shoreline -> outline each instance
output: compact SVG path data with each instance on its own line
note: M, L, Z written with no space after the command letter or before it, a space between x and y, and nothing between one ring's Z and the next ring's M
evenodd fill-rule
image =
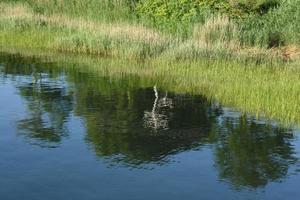
M42 63L56 63L67 68L71 67L101 76L106 76L114 78L121 78L124 76L137 76L143 81L150 81L165 90L180 93L201 94L210 99L215 100L228 107L232 107L243 113L247 113L257 117L271 120L275 120L288 127L300 124L300 107L298 104L300 101L300 70L299 65L274 66L249 64L243 65L237 62L206 60L191 62L167 62L159 60L155 60L142 62L125 59L119 59L92 57L91 56L56 54L44 54L44 55L27 52L24 54L15 50L8 53L31 59L33 58Z

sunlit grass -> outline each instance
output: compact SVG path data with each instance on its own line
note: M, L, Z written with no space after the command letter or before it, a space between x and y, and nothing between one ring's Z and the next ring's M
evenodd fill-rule
M299 49L295 46L292 54L285 50L286 48L267 49L258 47L243 46L238 39L238 28L226 17L218 15L210 18L203 24L195 25L193 33L191 37L184 39L179 36L163 33L134 22L111 22L86 19L83 17L72 17L63 13L42 14L36 12L25 4L14 4L0 3L0 11L0 46L5 47L36 49L60 52L66 52L90 54L105 56L124 57L135 59L149 59L158 58L168 60L197 60L203 58L211 58L232 59L245 61L250 60L257 62L273 62L289 60L297 60L299 56Z

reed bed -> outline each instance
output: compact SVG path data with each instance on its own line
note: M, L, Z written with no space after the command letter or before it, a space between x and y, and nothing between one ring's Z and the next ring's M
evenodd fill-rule
M81 53L105 56L122 57L126 57L134 59L149 59L158 58L168 60L195 60L205 58L212 58L231 59L246 61L251 60L260 63L267 62L271 63L280 61L295 60L299 58L299 49L297 45L274 48L267 48L256 46L251 46L244 44L239 40L240 34L238 25L232 22L228 17L221 15L215 15L208 18L205 23L194 24L192 33L189 38L184 38L179 35L162 32L146 26L133 20L127 20L112 21L104 20L100 17L92 20L85 15L81 13L74 17L76 9L71 7L67 12L65 7L66 1L62 1L56 6L52 5L51 1L39 0L35 5L30 1L24 1L28 3L0 3L0 39L2 47L26 48L64 52ZM40 9L44 10L43 12L38 10L38 5L42 5ZM127 16L122 19L129 19Z

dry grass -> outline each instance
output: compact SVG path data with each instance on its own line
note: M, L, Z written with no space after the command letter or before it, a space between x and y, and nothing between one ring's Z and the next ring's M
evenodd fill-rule
M120 23L107 23L85 19L80 17L76 18L61 14L43 15L35 12L23 4L10 4L0 3L0 19L3 27L4 26L18 22L18 27L21 23L23 34L16 28L14 39L9 31L14 30L0 30L5 35L3 40L4 46L6 41L10 41L12 47L15 40L22 43L22 40L28 40L23 46L30 48L30 41L35 43L32 47L40 47L42 49L51 49L55 51L59 51L83 53L96 54L109 56L124 56L132 58L138 58L161 57L161 59L175 60L182 59L197 59L205 57L217 57L229 59L247 59L263 61L272 61L276 60L289 61L293 61L299 59L299 48L295 46L291 46L269 49L242 45L238 40L238 31L236 25L227 17L219 15L208 18L204 24L196 25L192 36L184 40L171 35L167 35L155 30L139 24L119 22ZM45 0L40 0L36 3L44 5L52 2ZM27 35L32 38L24 38L28 29ZM37 27L42 24L48 28ZM35 38L42 38L40 41ZM65 2L61 1L59 3L63 4ZM45 39L47 37L47 41L41 41ZM23 27L22 23L26 24Z
M12 4L0 3L0 17L3 19L10 19L12 20L20 18L31 19L33 18L34 14L31 9L30 9L24 5L20 4Z
M287 61L291 61L299 59L300 55L300 48L294 45L290 45L279 49L282 59L286 60Z
M236 26L228 17L220 15L216 15L218 16L213 16L207 19L205 23L204 24L196 25L194 29L193 38L195 40L202 43L203 42L210 44L211 43L225 43L229 41L233 42L238 43L237 41L233 41L235 37L236 34L237 36L237 30Z
M1 13L0 15L0 19L8 19L12 20L19 19L26 19L34 21L42 21L51 25L71 29L76 29L80 31L87 31L93 33L108 35L112 37L119 37L121 36L131 40L146 41L155 43L159 43L163 38L162 34L157 32L152 29L136 24L127 24L123 23L115 24L117 23L112 24L95 22L93 21L80 18L75 18L75 19L65 15L56 15L46 16L38 14L34 14L33 11L24 5L18 4L7 4L1 3L0 6ZM46 0L39 0L44 2L48 0Z

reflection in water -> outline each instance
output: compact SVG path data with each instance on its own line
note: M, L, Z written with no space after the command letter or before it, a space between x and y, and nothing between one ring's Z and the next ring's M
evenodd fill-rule
M33 139L35 139L34 143L42 146L55 147L60 142L62 137L67 135L67 130L64 124L69 114L72 109L72 94L67 91L62 85L64 83L57 83L53 84L52 81L44 81L45 77L31 83L29 82L23 85L19 86L20 93L24 98L28 102L27 105L29 111L28 116L24 119L19 121L19 125L18 127L21 133Z
M73 108L73 97L72 92L70 92L66 82L60 74L50 73L53 71L48 71L48 73L44 73L41 69L34 64L27 64L26 60L19 60L21 63L14 63L14 60L8 59L5 64L4 74L9 75L9 78L18 82L16 86L18 89L20 94L26 102L28 111L26 118L19 121L18 124L19 133L29 139L30 143L45 147L57 147L62 138L66 136L68 131L65 126L65 123L69 115Z
M253 118L243 115L234 116L227 110L210 101L202 96L178 95L161 91L154 87L138 88L134 78L115 80L105 77L98 77L67 68L63 71L54 65L39 65L31 60L29 65L26 60L19 59L17 65L15 59L5 56L2 72L2 79L8 79L14 80L21 96L25 99L28 110L26 118L19 121L18 126L19 132L26 136L33 143L45 147L57 147L66 135L70 135L66 125L71 112L85 120L86 134L85 138L87 143L100 158L105 158L109 164L117 166L123 165L138 168L147 168L148 164L155 165L163 165L172 161L172 155L191 150L200 150L204 146L208 145L214 149L215 167L218 171L220 179L229 182L237 188L242 187L250 187L255 188L265 186L268 182L279 181L287 175L289 167L296 162L292 143L294 136L292 132L267 123L262 123Z
M144 118L145 126L151 128L155 131L156 131L159 129L168 129L168 119L170 119L170 116L167 116L164 110L165 109L169 108L170 110L173 106L173 102L172 99L167 97L167 92L166 92L164 97L163 98L159 98L159 96L156 85L155 87L154 85L153 89L155 97L155 98L151 112L147 111L144 112Z
M292 132L265 124L259 124L252 119L243 115L236 118L223 118L218 128L217 141L215 147L215 152L216 166L219 172L220 178L231 182L236 187L245 186L258 187L265 186L270 181L276 181L286 176L290 165L296 162L296 158L293 155L293 148L291 144L293 140L293 136Z
M122 92L120 90L110 97L104 97L96 93L91 92L83 97L81 92L77 94L78 103L81 107L78 115L85 116L87 131L87 139L94 147L97 154L109 158L113 157L115 164L123 164L130 165L134 167L141 167L142 164L151 163L162 164L168 161L169 155L177 153L181 151L197 148L206 143L210 129L210 124L214 122L208 119L208 112L209 108L204 104L208 104L205 99L201 97L197 99L181 96L173 96L172 100L174 104L174 108L164 108L164 115L167 122L163 124L169 125L163 129L157 129L158 126L155 127L155 132L153 132L153 127L145 128L143 120L143 113L148 109L152 107L153 97L153 90L150 88L142 90ZM99 104L94 104L89 108L90 102L96 102L96 99Z

